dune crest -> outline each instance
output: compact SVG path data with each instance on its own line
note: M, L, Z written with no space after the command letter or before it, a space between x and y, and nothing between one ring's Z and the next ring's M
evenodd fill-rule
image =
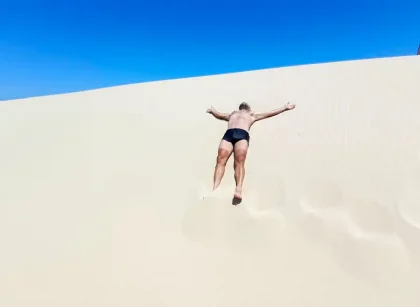
M419 113L420 57L413 56L301 66L129 85L68 94L0 102L0 241L2 245L0 256L0 305L9 307L106 306L204 306L374 307L420 307L420 160ZM218 143L227 125L205 113L210 105L229 113L245 100L253 109L262 111L282 107L288 100L297 105L295 110L255 124L250 131L251 139L247 161L242 204L231 205L234 188L233 161L229 161L218 194L210 193Z

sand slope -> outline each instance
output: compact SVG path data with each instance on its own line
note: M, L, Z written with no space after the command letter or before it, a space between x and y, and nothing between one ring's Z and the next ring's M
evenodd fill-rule
M131 85L71 94L10 101L0 104L0 307L153 306L205 307L209 306L368 307L419 307L420 300L420 57L403 57L294 67ZM231 111L244 99L256 110L269 110L282 106L288 100L298 105L295 110L256 124L251 131L251 145L246 168L243 203L235 207L230 204L234 184L231 160L218 195L204 200L199 199L210 191L218 143L227 125L204 112L211 105L222 111Z

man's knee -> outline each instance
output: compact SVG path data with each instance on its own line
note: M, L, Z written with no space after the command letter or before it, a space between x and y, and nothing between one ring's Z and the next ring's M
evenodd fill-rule
M223 157L218 157L216 163L218 166L225 166L227 163L227 159Z
M227 163L227 162L229 155L227 152L221 151L223 152L219 152L217 158L217 162L216 160L217 165L226 165Z
M247 152L245 150L241 150L235 153L235 164L244 164L245 160L246 160L246 156Z

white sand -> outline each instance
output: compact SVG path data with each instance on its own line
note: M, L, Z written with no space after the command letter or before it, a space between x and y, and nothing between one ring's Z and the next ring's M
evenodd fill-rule
M0 104L0 307L105 307L110 306L239 307L347 307L419 307L420 302L420 58L414 56L294 67L133 85L69 94L4 102ZM232 111L244 99L256 110L268 110L283 106L287 100L297 104L297 109L256 124L251 131L251 144L246 169L243 204L235 207L230 204L234 186L231 160L217 197L199 200L210 191L218 143L227 125L204 112L211 105L222 111Z

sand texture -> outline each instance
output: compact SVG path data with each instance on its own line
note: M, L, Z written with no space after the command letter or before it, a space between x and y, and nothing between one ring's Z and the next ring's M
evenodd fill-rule
M412 56L292 67L129 85L69 94L8 101L0 103L0 306L9 307L223 307L419 307L420 300L420 57ZM212 105L220 111L229 112L246 100L254 110L263 111L282 107L288 100L296 104L296 109L255 124L251 130L251 141L246 167L243 201L238 207L230 205L234 189L233 160L229 160L219 193L210 194L218 144L226 128L226 122L218 121L205 111Z

